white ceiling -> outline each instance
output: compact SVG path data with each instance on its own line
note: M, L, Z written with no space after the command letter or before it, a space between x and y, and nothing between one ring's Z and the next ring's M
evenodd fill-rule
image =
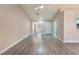
M38 7L42 5L41 4L26 4L22 5L22 6L27 14L30 18L32 20L40 20L40 18L44 18L41 20L53 20L53 18L59 8L64 8L62 9L71 8L75 8L75 9L79 8L79 5L67 5L53 4L42 4L44 7L44 9L38 9L36 10L34 9ZM36 15L36 13L39 13L39 15Z
M56 4L52 5L54 4L49 5L51 4L46 4L42 5L44 6L44 9L39 9L35 10L35 8L41 6L40 4L28 4L30 5L26 4L28 5L22 5L22 6L32 21L33 20L40 20L40 18L44 18L41 20L52 20L52 19L57 11L58 10L58 6L60 5L54 5ZM38 13L39 13L39 15L35 14Z

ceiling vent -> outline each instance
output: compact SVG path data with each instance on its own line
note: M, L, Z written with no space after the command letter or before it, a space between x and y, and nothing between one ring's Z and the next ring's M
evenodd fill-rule
M36 13L36 15L39 15L39 13Z

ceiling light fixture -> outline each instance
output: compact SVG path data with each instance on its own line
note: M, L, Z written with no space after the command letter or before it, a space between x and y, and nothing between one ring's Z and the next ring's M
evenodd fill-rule
M36 9L34 10L40 9L44 9L44 6L42 5L33 9Z
M40 18L40 20L43 20L43 18Z
M44 8L43 4L42 6L40 6L41 9L45 9Z
M39 8L37 7L34 9L37 10Z

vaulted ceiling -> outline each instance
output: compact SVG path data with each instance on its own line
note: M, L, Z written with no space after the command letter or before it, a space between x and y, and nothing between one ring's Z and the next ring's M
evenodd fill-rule
M68 5L54 4L25 4L21 5L24 9L27 14L31 20L53 20L53 18L59 8L66 9L78 9L79 11L79 5Z

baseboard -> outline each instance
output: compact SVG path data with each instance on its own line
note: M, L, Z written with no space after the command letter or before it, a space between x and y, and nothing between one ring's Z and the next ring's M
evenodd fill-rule
M64 41L64 43L79 43L79 41Z
M54 35L51 33L40 33L44 35L49 34Z
M56 38L63 42L63 41L60 37L56 36L55 35Z
M32 33L28 34L23 37L16 42L15 42L11 45L5 48L0 51L0 55L9 49L17 44L23 40L23 39L28 37L28 36Z

